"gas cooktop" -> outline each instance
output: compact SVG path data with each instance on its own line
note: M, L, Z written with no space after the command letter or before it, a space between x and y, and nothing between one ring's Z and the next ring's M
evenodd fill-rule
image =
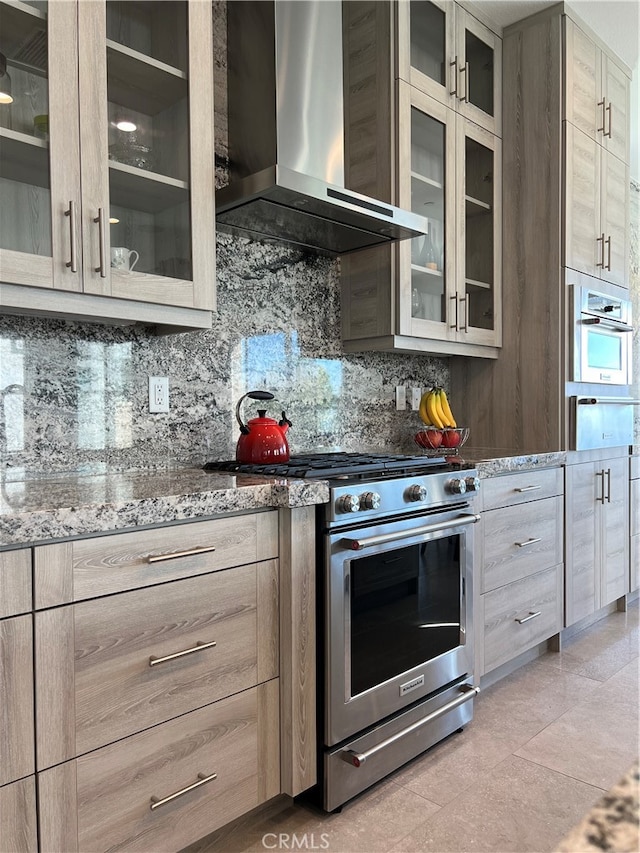
M289 462L263 464L243 463L232 460L226 461L212 461L205 464L205 470L298 478L332 479L337 478L350 478L374 474L381 477L390 476L399 477L406 473L419 472L423 474L450 469L451 466L444 457L433 457L396 454L370 453L329 452L291 456ZM464 463L460 462L455 467L464 467Z

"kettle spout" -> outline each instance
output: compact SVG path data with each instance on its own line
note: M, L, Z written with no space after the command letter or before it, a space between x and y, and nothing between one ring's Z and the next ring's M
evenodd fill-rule
M278 423L282 430L284 435L292 425L292 423L286 416L285 411L282 411L282 415L281 419Z

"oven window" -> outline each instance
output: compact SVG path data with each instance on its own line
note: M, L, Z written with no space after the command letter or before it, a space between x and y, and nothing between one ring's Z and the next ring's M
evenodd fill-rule
M351 560L350 580L351 604L350 612L351 696L357 694L461 645L460 615L461 611L460 542L461 536L457 534L432 541Z
M588 335L587 354L588 366L595 369L616 370L620 370L622 365L622 344L621 335L611 335L590 331Z

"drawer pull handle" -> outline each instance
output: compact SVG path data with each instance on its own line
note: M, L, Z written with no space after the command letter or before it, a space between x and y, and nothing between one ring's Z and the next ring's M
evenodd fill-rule
M196 547L191 549L164 554L152 554L147 556L147 563L153 563L160 562L190 556L212 552L216 550L216 546L204 546L202 547Z
M531 538L525 541L521 542L516 542L515 545L520 548L523 548L542 541L540 537L536 538Z
M541 611L535 611L537 612L530 611L528 615L524 617L520 618L516 618L515 621L520 624L523 624L541 615Z
M522 487L518 487L513 490L518 493L522 493L541 489L541 485L529 485L531 486Z
M198 781L180 790L161 799L154 796L150 797L150 808L152 811L201 786L218 778L216 773L208 775L202 773L198 773Z
M196 652L211 648L217 645L216 641L212 641L210 642L198 642L194 647L164 656L160 657L152 656L149 659L149 666L152 667L173 660L192 654Z

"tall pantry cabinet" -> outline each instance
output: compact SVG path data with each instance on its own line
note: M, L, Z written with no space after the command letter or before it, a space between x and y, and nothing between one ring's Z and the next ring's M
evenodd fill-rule
M210 328L215 299L212 11L206 0L170 0L160 3L108 0L28 3L20 0L0 0L0 50L10 76L13 102L0 104L0 303L2 310L129 322L157 323L180 328Z
M556 451L571 448L570 395L581 392L568 385L573 325L571 317L570 285L574 283L598 289L604 285L626 297L629 247L629 148L630 70L562 3L503 29L504 100L503 111L503 346L497 362L457 359L452 365L453 402L460 422L473 423L474 444L528 452ZM591 386L589 393L602 393L602 386Z

